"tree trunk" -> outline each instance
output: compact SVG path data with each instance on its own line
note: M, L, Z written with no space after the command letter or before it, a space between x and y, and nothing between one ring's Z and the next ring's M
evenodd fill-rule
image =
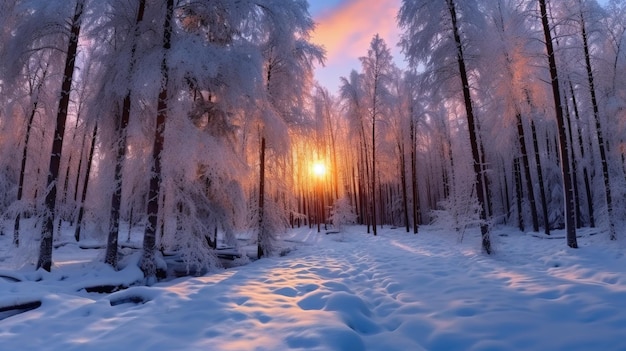
M406 228L407 234L410 230L410 225L408 211L408 200L406 174L405 155L404 144L400 143L399 147L400 157L400 161L399 159L400 165L401 180L403 207L403 216Z
M537 167L537 175L540 192L540 198L542 205L542 212L544 223L544 232L546 235L550 235L550 230L548 214L547 201L543 176L543 171L538 143L538 139L534 122L531 118L531 132L532 136L535 160Z
M130 119L131 103L131 89L127 89L122 105L121 116L116 116L116 129L115 134L117 138L117 149L116 162L114 176L114 190L111 197L111 204L109 220L109 231L105 256L105 263L109 264L115 269L117 269L117 258L119 231L119 221L121 205L121 199L123 184L122 170L126 154L127 135L127 127ZM139 26L143 19L143 15L145 10L145 0L139 0L135 25L128 75L128 81L130 81L130 76L134 70L135 60L135 54L137 46L137 41L139 37Z
M361 150L361 175L362 181L361 188L363 196L363 208L364 218L368 234L370 233L371 219L371 208L370 203L371 199L370 195L371 189L369 189L370 179L369 180L370 175L369 164L368 149L366 141L366 136L362 123L361 126L361 136L360 140Z
M518 227L523 233L525 229L523 219L522 198L523 191L522 187L521 170L519 157L516 157L513 162L514 162L514 174L516 194L517 215L518 219Z
M86 129L83 132L82 140L81 143L79 159L77 169L75 180L74 189L74 195L73 199L75 203L78 201L78 192L80 180L80 175L82 168L83 159L84 155L83 155L85 147L86 140L87 134L88 133Z
M166 0L166 11L163 38L163 56L161 64L161 71L162 77L161 86L158 98L156 125L153 145L152 162L149 191L147 209L146 208L148 221L144 232L143 245L143 254L140 263L140 267L149 285L156 280L156 260L155 256L156 246L156 236L158 223L160 190L162 177L162 170L161 161L164 142L164 133L167 114L168 102L168 90L169 76L167 60L167 55L171 47L171 37L173 29L173 24L174 0Z
M357 195L357 187L355 173L354 165L351 166L352 182L352 186L353 198L354 204L353 204L357 218L361 218L362 215L360 209L360 205L358 200L359 198Z
M83 12L84 0L78 0L75 7L75 11L72 19L66 58L57 115L53 142L49 166L45 203L46 211L44 215L40 246L40 250L37 264L37 268L42 268L47 271L50 271L52 263L52 257L54 222L56 202L57 188L65 127L67 117L75 63L81 26L81 17Z
M476 126L470 90L470 86L466 69L462 44L457 23L455 4L454 0L447 0L447 2L452 21L452 27L454 38L457 48L457 61L461 80L468 125L473 161L477 198L479 203L480 209L482 244L483 250L489 255L492 251L489 229L487 222L487 199L485 199L485 184L483 182L484 178L482 174L483 165L481 163Z
M480 127L478 123L476 125L477 134L479 143L481 171L482 179L483 177L484 190L485 192L484 197L486 200L487 212L486 216L489 218L493 217L493 210L491 190L490 184L490 180L487 175L486 160L486 154L482 138L480 138Z
M32 108L28 119L22 154L18 184L17 201L21 201L23 196L24 181L26 169L26 165L28 153L28 148L33 121L38 107L39 97L39 93L47 75L48 65L47 63L41 78L34 91L35 94ZM17 248L19 245L19 237L21 210L19 211L16 217L14 225L14 230L13 243Z
M67 213L65 213L67 210L67 193L69 186L69 182L73 152L70 150L66 166L66 170L63 185L61 197L59 203L63 204L65 208L61 213L58 220L57 225L57 233L60 235L61 232L63 219L66 218L67 220ZM78 129L80 119L80 115L77 115L74 129L72 133L71 146L75 144L76 133Z
M569 104L565 103L565 113L564 117L567 123L567 130L569 135L569 139L571 154L572 177L573 191L574 196L575 210L576 228L581 228L582 222L582 216L580 206L580 196L578 186L578 161L574 152L575 149L574 144L574 140L572 127L571 122L571 116L569 108Z
M506 209L505 213L507 214L505 217L505 223L509 224L508 223L508 219L511 212L510 196L509 191L509 186L507 178L507 173L504 165L502 166L503 170L502 175L503 173L504 193L505 205Z
M590 53L584 18L581 8L580 16L581 20L581 33L583 40L583 45L585 57L585 62L590 94L593 110L598 143L600 152L601 164L603 176L605 192L605 198L607 206L610 240L616 240L616 232L613 217L613 207L610 180L610 176L608 166L605 143L600 120L599 109L595 91L593 71L591 64Z
M526 145L525 136L521 115L522 114L518 113L516 115L517 122L518 138L523 165L528 195L529 204L531 211L531 215L533 227L533 232L538 232L539 228L538 219L534 189L530 172L530 164Z
M69 183L71 168L72 159L74 155L73 150L70 150L66 167L61 199L60 203L67 205L67 194L69 186ZM80 115L76 115L76 121L73 132L72 131L71 146L75 145L76 135L79 125ZM60 228L61 220L59 222L59 230Z
M376 214L377 216L376 205L376 143L375 139L376 113L376 95L377 93L375 88L374 92L374 96L372 118L372 134L371 138L372 144L372 166L371 189L371 208L373 235L376 236L377 234L377 221ZM378 85L375 83L375 87Z
M95 151L96 140L98 128L97 121L94 127L90 149L87 162L85 178L83 184L81 199L78 210L78 213L75 225L75 231L74 235L76 242L80 241L82 224L82 220L84 215L84 206L86 198L91 168Z
M415 127L415 123L411 115L410 129L411 149L411 174L412 192L413 206L412 210L413 218L413 230L414 234L418 234L419 212L419 201L417 185L417 173L416 150L416 142Z
M261 137L260 154L260 162L259 185L258 222L257 254L257 257L260 258L265 255L265 248L264 246L267 239L266 237L264 218L264 205L265 171L265 154L266 142L264 137ZM318 233L319 231L319 217L318 219Z
M583 181L585 186L585 190L587 203L587 207L589 219L589 227L595 227L595 220L593 199L591 190L590 181L590 177L588 172L587 163L583 161ZM580 130L581 120L576 97L572 82L570 80L569 84L572 97L572 103L577 124L578 141L581 157L584 161L585 157L585 148L583 142L582 131Z
M549 25L545 0L539 0L542 24L549 63L549 67L558 132L564 193L565 197L565 221L567 236L567 245L572 248L578 248L577 244L575 223L575 210L573 194L573 190L569 156L569 148L566 133L566 128L563 116L563 110L560 93L558 74L550 29Z
M336 146L336 131L332 128L331 121L332 123L331 115L331 111L329 106L330 102L330 97L324 93L325 102L324 104L325 110L325 114L328 119L326 123L328 127L328 131L331 143L332 163L331 168L333 183L332 189L334 193L333 196L335 200L339 197L338 188L338 168Z

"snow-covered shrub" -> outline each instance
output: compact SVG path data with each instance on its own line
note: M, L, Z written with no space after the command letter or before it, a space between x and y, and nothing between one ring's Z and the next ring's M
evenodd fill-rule
M345 196L336 200L331 211L330 219L333 226L339 230L341 230L344 225L352 224L356 223L357 217L354 210L354 206L351 205L348 197Z
M255 238L260 238L260 242L256 242L262 249L266 256L271 256L277 254L279 249L277 246L277 242L280 237L289 227L289 219L288 214L279 203L275 202L271 197L265 197L264 201L263 218L262 222L259 221L258 201L250 201L251 223L248 225L253 229L256 234Z
M447 199L440 201L437 209L431 211L431 216L433 219L432 224L448 230L455 231L462 235L466 228L476 227L481 225L480 213L481 207L476 197L469 194L463 195L452 196Z

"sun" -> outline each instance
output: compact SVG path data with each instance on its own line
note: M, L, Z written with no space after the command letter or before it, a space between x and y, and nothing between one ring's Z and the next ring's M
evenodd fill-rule
M316 162L312 164L312 172L315 176L319 177L323 177L327 172L327 170L326 166L323 162L319 161Z

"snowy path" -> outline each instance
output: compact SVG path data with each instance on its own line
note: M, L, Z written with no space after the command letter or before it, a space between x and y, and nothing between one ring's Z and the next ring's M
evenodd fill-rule
M286 257L264 259L245 266L198 278L184 278L150 287L135 287L109 295L41 292L44 304L39 309L0 321L0 343L3 349L40 350L110 350L125 346L135 350L274 350L296 349L320 350L626 350L626 260L621 249L600 241L577 251L567 250L561 240L542 240L517 233L499 240L499 254L492 258L479 253L477 237L458 244L455 235L434 231L412 235L400 230L383 230L378 238L360 233L364 229L354 227L347 234L325 235L303 231L293 238L307 242ZM111 301L123 302L130 297L146 303L127 303L111 306ZM0 291L11 292L11 283L0 283Z

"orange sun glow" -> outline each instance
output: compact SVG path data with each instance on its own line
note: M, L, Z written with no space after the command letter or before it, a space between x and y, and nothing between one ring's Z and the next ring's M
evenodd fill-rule
M312 172L315 176L319 177L323 177L326 173L327 172L326 165L323 163L319 161L317 162L315 162L312 166Z

